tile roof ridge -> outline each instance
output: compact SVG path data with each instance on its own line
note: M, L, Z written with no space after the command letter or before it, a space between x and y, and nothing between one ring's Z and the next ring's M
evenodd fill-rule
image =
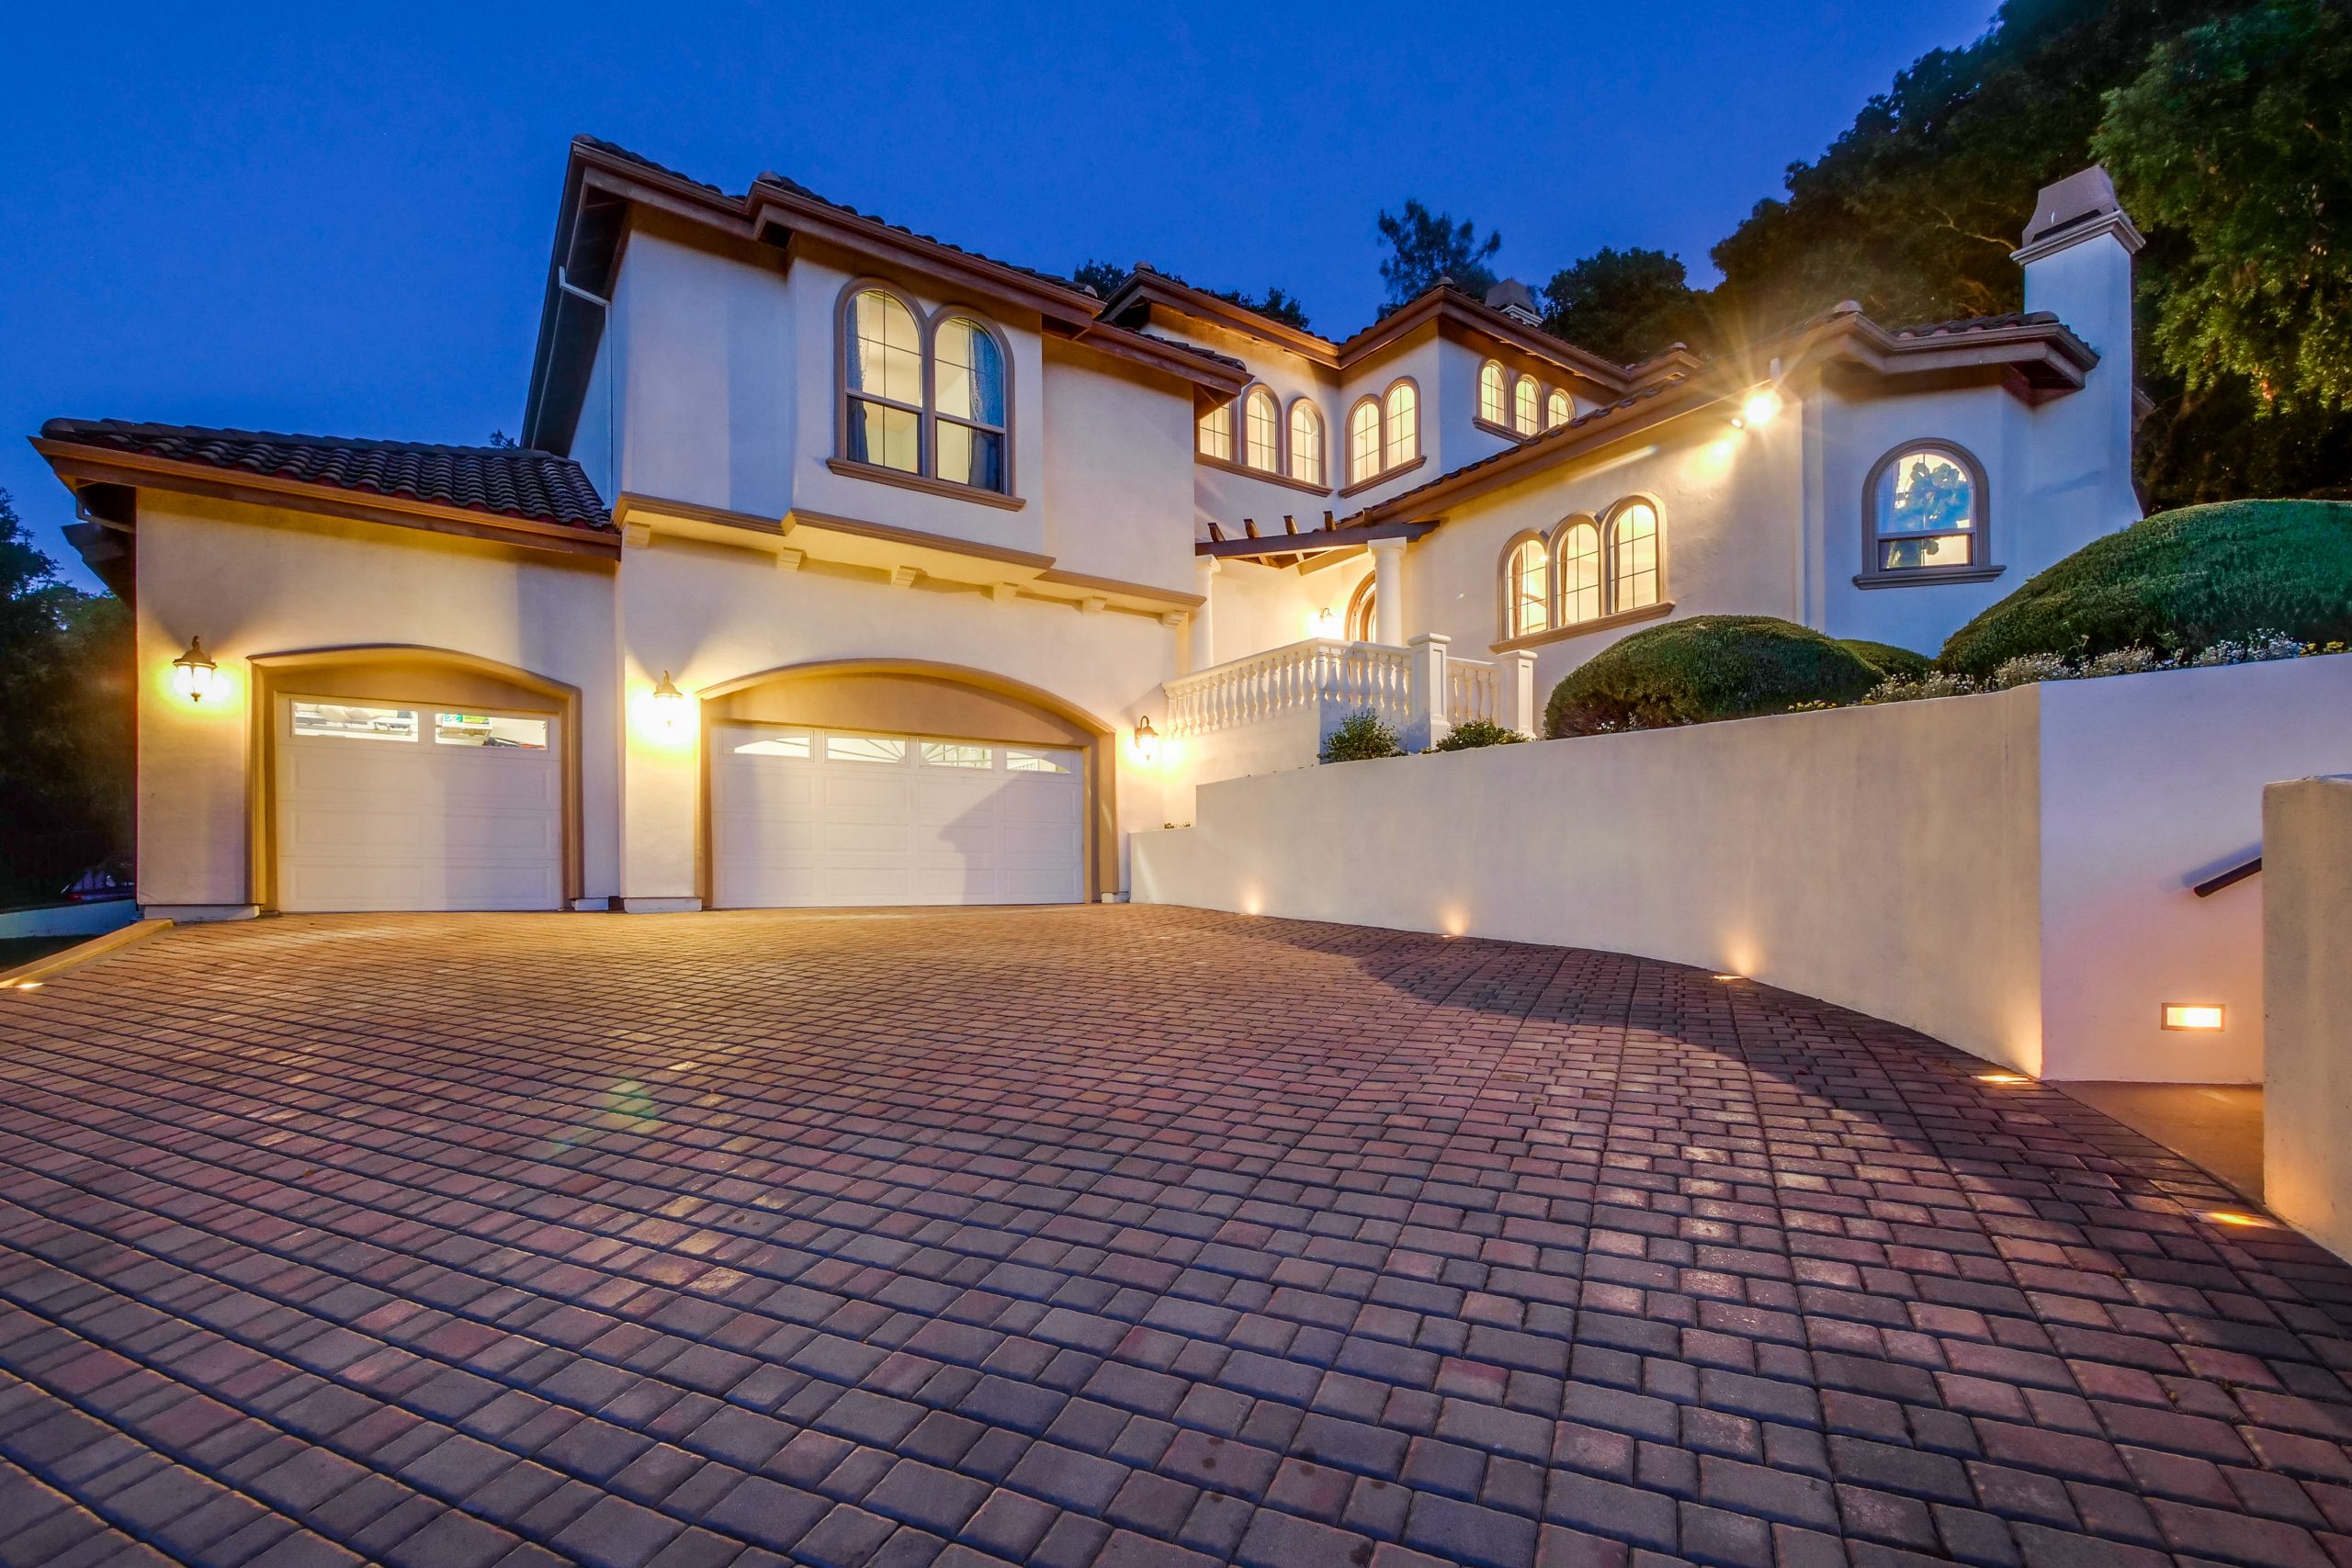
M204 438L313 447L478 457L501 459L537 458L563 463L573 460L542 448L511 446L440 443L377 437L349 436L155 422L58 417L45 422L40 431L45 439L68 440L88 435Z

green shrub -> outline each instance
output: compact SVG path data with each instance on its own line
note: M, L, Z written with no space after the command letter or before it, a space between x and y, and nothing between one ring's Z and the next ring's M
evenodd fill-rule
M1319 760L1326 763L1375 759L1403 754L1397 733L1368 709L1356 712L1342 721L1325 742Z
M1775 617L1711 615L1668 622L1619 641L1569 674L1555 688L1546 708L1546 734L1558 737L1779 713L1804 703L1856 701L1882 682L1882 671L1854 652L1817 632Z
M1915 681L1924 676L1933 666L1933 660L1928 656L1894 645L1864 639L1837 639L1841 646L1872 666L1885 678Z
M1532 738L1489 719L1472 719L1453 728L1447 736L1429 750L1441 752L1457 751L1527 741Z
M2048 653L2077 658L2139 647L2174 655L2272 635L2316 644L2352 637L2352 502L2249 501L2190 507L2159 514L2091 543L2041 572L1952 634L1936 662L1951 672L1984 677L2011 659Z

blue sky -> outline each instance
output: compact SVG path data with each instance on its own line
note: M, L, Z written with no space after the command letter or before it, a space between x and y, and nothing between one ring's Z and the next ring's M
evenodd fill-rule
M58 536L71 501L24 441L49 416L112 417L461 443L516 430L568 139L590 132L734 190L772 167L830 197L997 256L1061 271L1089 256L1151 262L1209 287L1284 287L1302 298L1317 329L1340 336L1369 320L1380 298L1374 213L1412 196L1503 232L1502 270L1536 281L1603 244L1677 251L1706 279L1705 251L1919 52L1972 39L1990 19L1991 0L1684 0L1475 8L1401 5L1072 7L419 4L401 6L21 7L0 38L0 483L74 581L90 583Z

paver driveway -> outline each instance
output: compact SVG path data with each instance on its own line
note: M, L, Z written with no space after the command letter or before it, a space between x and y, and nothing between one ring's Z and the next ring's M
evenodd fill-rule
M847 916L311 918L175 932L0 1002L0 1553L7 1562L401 1563L923 1564L1327 1564L1899 1563L1921 1558L2055 1568L2213 1560L2258 1565L2352 1563L2349 1273L2280 1229L2227 1230L2201 1215L2230 1200L2190 1168L2056 1092L1978 1082L1984 1066L1893 1026L1699 971L1601 953L1143 908Z

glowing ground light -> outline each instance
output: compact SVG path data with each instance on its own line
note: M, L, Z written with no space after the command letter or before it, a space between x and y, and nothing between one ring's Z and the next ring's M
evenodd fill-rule
M2272 1223L2259 1216L2234 1211L2212 1211L2205 1213L2203 1217L2215 1224L2234 1227L2252 1228L2270 1228Z
M2215 1032L2223 1030L2225 1013L2222 1006L2211 1004L2165 1003L2162 1008L2161 1028L2170 1031Z
M2024 1085L2032 1081L2024 1075L2007 1072L1990 1072L1977 1075L1978 1081L1998 1085Z
M29 980L17 983L15 988L22 990L33 990L41 988L43 982L37 980Z
M1712 976L1715 981L1729 983L1744 980L1746 976L1735 974L1720 973Z

